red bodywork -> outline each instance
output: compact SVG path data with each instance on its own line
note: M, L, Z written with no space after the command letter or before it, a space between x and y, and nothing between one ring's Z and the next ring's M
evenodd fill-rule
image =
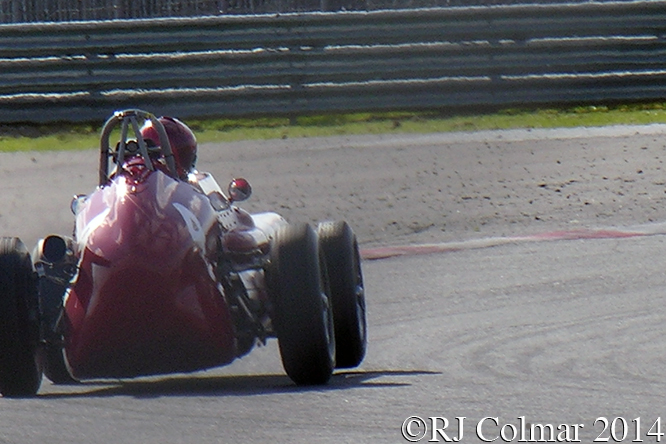
M105 377L133 377L142 375L192 371L230 363L237 356L234 329L229 308L214 273L214 266L220 246L220 227L209 199L188 183L176 180L161 171L150 171L139 163L127 166L106 186L98 188L77 210L76 237L80 258L78 274L65 297L65 356L72 375L79 379Z

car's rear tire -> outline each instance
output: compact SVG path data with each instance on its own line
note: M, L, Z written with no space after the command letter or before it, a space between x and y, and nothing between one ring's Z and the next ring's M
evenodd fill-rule
M0 242L0 393L6 397L25 397L35 395L40 387L42 376L36 353L39 342L39 327L37 297L37 287L30 256L24 245L18 238L2 237Z
M320 245L326 260L334 318L336 347L336 368L351 368L359 366L365 356L367 345L367 329L365 295L358 244L354 233L349 225L343 221L325 222L318 225L318 233Z
M277 232L271 255L271 262L269 270L269 284L275 305L274 321L283 365L288 376L298 385L314 385L327 383L332 374L335 363L335 342L332 310L328 294L328 287L323 257L320 253L316 232L307 224L282 226Z

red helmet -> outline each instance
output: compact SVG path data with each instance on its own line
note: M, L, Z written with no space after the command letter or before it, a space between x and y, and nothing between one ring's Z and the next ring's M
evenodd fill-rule
M179 120L171 117L163 116L158 119L164 127L173 152L178 176L184 179L189 172L193 170L195 165L197 152L197 141L195 136L189 127ZM144 140L151 140L157 146L159 146L159 136L151 121L147 120L141 130L141 134Z

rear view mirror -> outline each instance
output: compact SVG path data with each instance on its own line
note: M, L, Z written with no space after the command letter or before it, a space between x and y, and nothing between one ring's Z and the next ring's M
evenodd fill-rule
M232 180L228 188L228 193L229 197L232 202L238 202L246 200L250 197L252 193L252 189L249 183L246 179L241 178L237 178Z

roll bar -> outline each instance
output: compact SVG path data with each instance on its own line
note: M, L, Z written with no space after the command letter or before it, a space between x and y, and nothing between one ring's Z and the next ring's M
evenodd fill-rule
M109 158L115 156L115 163L120 166L128 153L133 155L138 153L143 158L147 168L154 171L154 166L150 158L150 153L146 143L142 136L138 119L144 122L149 119L158 134L160 146L159 148L161 156L165 159L166 165L172 177L178 178L173 152L164 127L160 121L151 113L137 109L129 109L121 111L117 111L106 121L101 132L100 145L99 186L105 186L110 181L109 166ZM120 139L115 152L111 149L110 140L111 132L120 124ZM128 149L128 146L135 146L127 143L130 126L139 148Z

